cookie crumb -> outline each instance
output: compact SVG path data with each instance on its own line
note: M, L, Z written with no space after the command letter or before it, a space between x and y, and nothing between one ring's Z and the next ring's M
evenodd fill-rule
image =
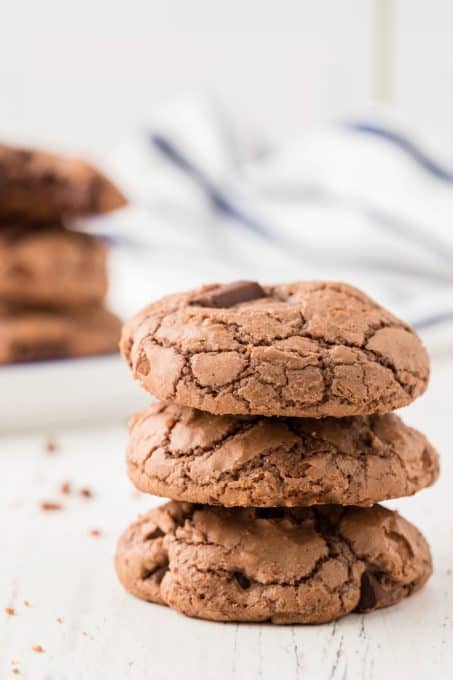
M40 506L42 510L47 511L59 511L63 509L63 507L60 503L51 501L43 501L45 502L41 502Z
M10 616L14 616L16 614L15 609L10 607L6 607L5 609L5 613Z
M93 495L92 491L88 488L82 488L80 491L80 495L85 498L92 498L93 496Z
M63 619L61 617L57 617L56 622L60 624L64 623L63 622Z
M88 633L86 631L82 631L82 635L84 636L88 636Z
M29 601L28 600L24 600L23 603L25 607L29 607L30 605Z
M32 646L32 651L36 653L44 653L45 651L45 650L40 644Z
M17 667L13 667L11 672L16 675L21 674L21 672L19 668Z
M71 486L69 482L64 482L61 486L60 488L60 492L64 495L69 495L71 492Z
M101 532L100 530L95 528L96 529L91 529L89 533L91 535L89 536L97 537L101 536Z
M58 451L58 446L56 440L51 436L49 436L46 441L45 446L45 450L48 454L52 454Z

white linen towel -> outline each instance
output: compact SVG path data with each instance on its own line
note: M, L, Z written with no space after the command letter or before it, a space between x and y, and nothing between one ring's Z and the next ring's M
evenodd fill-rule
M162 294L206 282L246 278L267 282L303 279L342 279L364 288L372 296L417 327L431 346L453 349L453 174L382 117L339 122L311 132L276 150L258 138L250 139L241 134L216 102L200 97L174 102L154 117L148 128L116 150L109 169L131 198L131 207L88 225L112 238L118 244L113 259L112 303L125 315Z

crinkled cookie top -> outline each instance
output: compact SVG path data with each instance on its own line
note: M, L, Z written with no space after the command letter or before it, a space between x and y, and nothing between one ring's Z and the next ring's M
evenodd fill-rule
M122 352L134 375L148 391L159 398L217 414L231 414L312 417L362 415L387 412L409 404L426 389L429 375L429 361L425 349L412 329L355 288L345 284L329 282L300 282L286 285L262 286L253 282L238 282L227 286L213 284L198 290L169 296L147 307L124 326L122 341Z

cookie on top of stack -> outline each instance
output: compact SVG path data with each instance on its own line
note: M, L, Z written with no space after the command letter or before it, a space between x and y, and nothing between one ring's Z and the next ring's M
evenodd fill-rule
M120 332L120 322L105 306L104 300L107 290L106 245L96 237L71 230L71 219L108 212L126 205L126 200L116 187L94 167L84 161L60 156L33 149L24 149L0 145L0 337L0 363L90 355L115 352Z
M434 483L439 473L438 455L422 433L407 426L390 411L409 404L427 388L430 360L413 330L352 286L338 283L309 282L272 286L243 281L170 296L146 308L123 327L122 354L142 386L160 400L135 416L131 422L127 461L129 476L138 490L174 499L136 520L118 540L115 569L126 590L143 599L171 606L186 615L220 621L271 621L275 623L325 623L351 612L365 612L394 604L420 588L433 571L429 546L420 532L400 515L379 505L379 501L410 495Z

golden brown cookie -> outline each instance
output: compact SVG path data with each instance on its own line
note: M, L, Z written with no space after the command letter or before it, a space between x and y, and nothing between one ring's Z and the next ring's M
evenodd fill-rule
M101 302L107 292L106 247L103 242L93 236L56 227L27 230L13 227L6 230L0 229L0 301L8 305L61 307Z
M199 290L169 296L149 306L125 325L122 338L122 352L134 375L145 389L159 398L217 414L258 414L270 416L333 417L385 413L410 403L425 390L429 375L429 363L427 353L413 330L358 290L343 283L306 282L262 287L252 282L238 282L227 286L211 285Z
M217 416L186 407L157 403L137 414L130 423L130 437L127 456L128 472L133 483L141 491L181 501L227 506L284 507L327 504L369 506L379 501L409 495L434 483L439 473L439 456L423 435L392 414L361 417L313 419Z
M119 319L101 305L93 305L76 308L67 308L63 310L32 310L28 309L0 310L0 364L51 359L88 356L117 352L121 323Z
M90 164L82 160L60 156L35 149L17 148L0 144L0 221L9 220L20 220L36 222L47 222L69 217L109 212L125 205L126 199L111 181Z
M430 548L418 530L396 513L379 506L360 508L333 506L289 509L222 509L171 502L152 511L132 524L119 540L116 557L116 569L121 582L128 591L143 599L168 605L189 616L219 621L235 621L314 624L328 622L354 611L364 612L394 604L418 590L432 574Z

